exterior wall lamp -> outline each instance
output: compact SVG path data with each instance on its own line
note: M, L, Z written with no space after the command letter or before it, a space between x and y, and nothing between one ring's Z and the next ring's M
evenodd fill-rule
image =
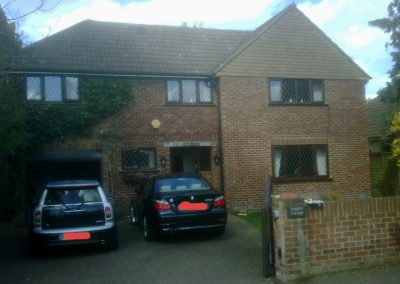
M165 156L161 156L160 159L160 164L163 170L165 168L166 164L166 157Z
M222 158L223 157L219 154L216 154L214 157L214 161L216 165L216 166L220 166Z

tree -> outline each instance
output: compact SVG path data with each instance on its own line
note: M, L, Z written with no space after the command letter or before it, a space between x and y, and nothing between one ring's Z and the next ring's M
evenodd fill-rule
M400 103L400 0L393 0L388 6L387 10L389 15L386 18L378 19L368 22L371 26L379 28L386 33L390 35L390 41L386 43L386 47L390 47L392 50L391 54L394 65L393 66L389 73L391 81L387 85L387 86L379 91L379 94L385 102L386 101L398 104Z
M22 211L27 192L26 175L27 156L37 147L65 136L75 136L90 135L89 129L129 104L133 96L131 82L123 79L99 78L80 76L79 91L85 99L85 104L64 105L60 104L30 104L25 102L24 97L25 83L24 79L16 75L0 73L0 220L15 216ZM15 30L15 25L7 20L4 12L0 6L0 72L1 64L5 59L10 58L21 49L22 42Z
M5 57L18 50L22 46L22 42L19 36L15 31L15 23L13 22L9 22L6 17L6 16L4 12L0 7L0 56L4 58Z
M386 46L392 49L391 54L393 62L392 68L389 72L389 74L391 81L387 84L385 88L381 89L378 93L382 100L389 102L395 105L398 110L400 107L400 0L393 0L388 6L387 10L388 12L388 16L384 18L375 20L368 22L371 26L379 28L390 35L390 39ZM391 142L391 146L392 156L397 164L398 168L400 168L400 138L396 137L400 131L400 112L395 112L393 118L392 117L391 130L394 138Z

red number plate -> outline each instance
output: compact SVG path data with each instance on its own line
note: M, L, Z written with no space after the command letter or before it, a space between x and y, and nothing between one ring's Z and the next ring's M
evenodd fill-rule
M72 232L70 233L66 233L62 234L62 240L86 240L90 239L90 233L88 232Z
M185 202L181 202L178 206L178 209L181 211L203 211L208 209L208 205L205 203L192 203L187 201L183 201Z

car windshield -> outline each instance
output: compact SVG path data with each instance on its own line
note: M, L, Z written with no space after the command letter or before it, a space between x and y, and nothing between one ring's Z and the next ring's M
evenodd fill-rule
M52 188L47 191L46 197L44 203L46 205L77 204L95 202L102 202L101 197L97 189L98 188Z
M162 193L166 192L185 191L202 190L206 190L210 188L208 184L204 179L193 177L180 177L178 178L168 178L157 180L156 179L155 187L156 191Z

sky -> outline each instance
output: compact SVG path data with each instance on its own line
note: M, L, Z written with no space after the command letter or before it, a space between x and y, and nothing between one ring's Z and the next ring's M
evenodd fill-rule
M46 0L44 11L31 14L18 21L18 30L24 34L23 40L28 44L55 33L86 19L106 21L165 25L200 24L206 28L253 30L291 3L295 2L301 11L342 49L362 68L372 77L366 86L366 98L374 98L380 89L384 87L389 80L387 72L391 69L392 63L389 50L384 47L389 40L389 36L378 29L369 26L368 21L387 16L387 7L391 0L234 0L104 0ZM15 17L30 11L39 4L41 0L0 0L1 8L6 5L5 10L8 17Z

